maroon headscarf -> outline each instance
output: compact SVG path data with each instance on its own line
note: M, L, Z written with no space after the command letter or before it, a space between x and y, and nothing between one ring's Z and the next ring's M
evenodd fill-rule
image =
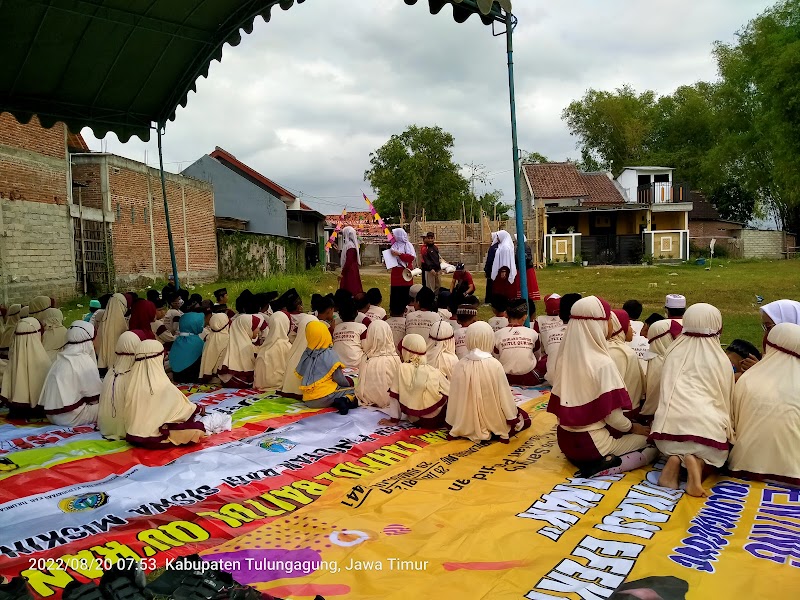
M156 339L152 331L151 325L156 319L156 307L154 303L148 300L141 299L134 304L129 323L129 330L138 332L140 331L145 334L144 338L140 335L140 339Z
M136 329L129 330L133 333L142 341L149 340L155 340L156 338L149 326L146 330Z

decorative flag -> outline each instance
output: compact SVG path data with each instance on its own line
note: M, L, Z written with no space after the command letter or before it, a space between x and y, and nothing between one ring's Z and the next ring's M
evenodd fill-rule
M390 244L394 244L394 238L383 220L366 194L362 192L363 197L368 206L370 212L375 221L379 224L387 238Z
M325 250L328 251L331 249L333 244L342 228L345 217L347 213L346 209L344 209L336 226L328 241L326 242L325 246Z

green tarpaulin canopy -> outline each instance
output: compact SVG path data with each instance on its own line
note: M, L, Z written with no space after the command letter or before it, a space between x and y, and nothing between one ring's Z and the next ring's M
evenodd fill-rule
M113 130L123 143L133 135L148 141L153 123L162 125L173 119L178 105L184 106L199 76L207 77L210 61L221 60L224 44L239 45L242 31L251 33L257 16L269 22L274 6L287 10L294 5L294 0L0 0L0 108L26 123L35 113L45 127L62 120L73 132L89 126L98 138ZM451 4L454 19L461 23L476 13L485 24L506 20L503 11L511 12L511 0L427 0L433 15ZM418 0L403 0L408 5L416 4Z

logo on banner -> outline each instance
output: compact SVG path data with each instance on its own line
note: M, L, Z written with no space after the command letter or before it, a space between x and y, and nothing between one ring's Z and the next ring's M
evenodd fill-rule
M280 453L285 453L297 446L297 444L288 439L280 437L271 437L269 438L265 438L259 445L263 448L271 452Z
M108 502L108 494L101 492L95 492L66 498L59 501L58 506L65 513L74 513L90 511L101 507Z

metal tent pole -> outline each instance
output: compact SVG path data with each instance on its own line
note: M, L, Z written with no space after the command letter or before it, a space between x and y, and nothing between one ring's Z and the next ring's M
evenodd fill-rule
M513 51L513 30L516 24L516 20L510 12L506 12L506 31L508 66L511 123L515 188L515 212L517 236L517 252L518 274L522 298L528 302L528 290L526 269L525 248L524 219L522 205L521 183L516 116ZM526 325L530 320L526 319Z
M163 162L162 139L162 128L159 124L157 133L160 170L160 174L162 193L164 204L165 216L171 261L175 285L176 289L180 289L177 264L173 238L172 234L169 211Z

